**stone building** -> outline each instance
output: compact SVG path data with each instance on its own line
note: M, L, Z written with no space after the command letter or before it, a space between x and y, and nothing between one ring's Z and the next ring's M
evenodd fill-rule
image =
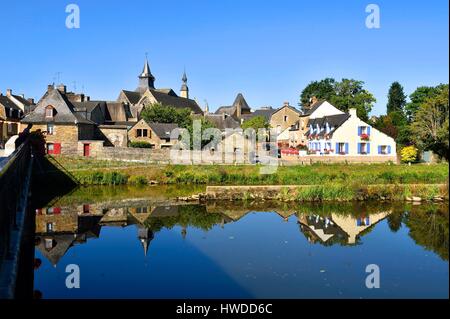
M18 134L21 130L21 125L20 121L24 115L28 113L33 109L34 105L34 100L30 98L31 99L27 99L22 95L17 95L13 94L11 89L6 90L6 95L0 94L0 149L4 148L6 142L12 137Z
M232 105L230 106L223 106L219 107L214 114L226 116L224 117L230 116L241 124L245 117L246 116L251 115L251 109L247 103L242 93L239 93L236 97Z
M103 145L103 141L99 139L96 133L96 124L94 120L101 116L101 103L82 100L81 102L70 102L69 97L73 98L76 94L67 94L65 85L61 85L56 88L50 84L47 91L37 104L33 112L29 113L21 122L25 124L33 124L32 131L40 130L46 134L47 152L56 155L61 154L74 155L82 152L84 156L89 156L92 147L99 147Z
M117 102L125 103L128 107L131 115L130 120L136 122L140 119L140 114L145 107L155 103L159 103L165 106L172 106L176 108L189 108L195 114L203 114L202 110L195 100L189 99L189 90L187 84L187 78L186 73L183 74L182 81L182 85L179 97L171 88L165 88L159 89L155 88L155 78L152 74L147 60L146 59L142 73L139 76L139 85L134 91L122 90L119 95Z
M158 149L164 148L168 148L174 145L177 141L177 139L171 139L171 135L172 131L178 128L177 124L156 123L148 122L142 119L133 126L128 132L128 139L132 142L145 142L150 144L151 148Z

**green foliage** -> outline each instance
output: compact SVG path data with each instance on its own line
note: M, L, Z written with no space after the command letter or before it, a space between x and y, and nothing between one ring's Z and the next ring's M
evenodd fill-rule
M447 160L449 159L449 85L442 85L436 88L437 92L435 92L422 103L416 111L414 116L414 120L411 125L411 129L416 143L422 150L430 150Z
M412 146L408 146L403 148L402 148L400 152L401 160L404 163L413 163L417 161L418 157L418 151L416 147Z
M389 90L388 97L387 109L387 113L388 115L394 112L402 113L403 115L405 104L406 106L406 96L404 92L403 88L399 82L393 82Z
M339 109L345 112L352 108L356 108L358 117L359 117L363 120L368 120L368 116L376 100L372 94L363 88L364 82L352 79L342 79L341 83L329 78L323 79L325 80L312 82L302 91L300 98L300 103L305 111L310 107L310 99L315 96L320 100L325 99Z
M129 143L129 147L134 148L150 148L153 146L149 143L144 141L133 141Z
M261 116L255 116L250 119L245 121L241 126L242 129L244 130L249 128L253 128L256 131L258 131L258 129L269 129L270 127L270 125L265 117Z
M412 122L417 111L424 103L427 99L435 96L439 94L439 92L447 86L449 85L441 84L435 87L422 86L417 88L410 96L410 102L406 104L405 108L407 117L410 122Z
M138 175L136 176L131 176L128 180L128 184L135 185L147 185L148 183L148 182L147 178L143 176Z
M144 108L141 113L141 117L148 122L165 123L175 123L181 128L188 128L192 121L191 118L191 110L188 108L179 109L172 106L164 106L159 103L154 103Z

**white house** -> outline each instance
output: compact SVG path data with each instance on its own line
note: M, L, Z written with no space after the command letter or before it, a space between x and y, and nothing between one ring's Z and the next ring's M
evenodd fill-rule
M360 156L380 156L391 157L395 161L396 153L396 144L394 139L372 127L357 117L356 109L350 109L348 114L340 111L333 113L336 108L327 102L322 104L321 117L315 116L308 121L309 130L305 133L308 139L308 148L310 154L321 155ZM319 113L317 109L315 113ZM328 107L329 104L332 108Z

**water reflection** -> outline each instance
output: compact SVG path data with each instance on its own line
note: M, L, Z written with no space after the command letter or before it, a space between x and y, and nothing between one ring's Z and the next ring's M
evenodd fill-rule
M236 223L249 214L256 212L277 213L283 221L288 221L291 217L296 219L301 235L305 237L310 244L352 246L362 244L362 238L373 230L380 221L386 220L391 232L397 232L402 227L408 227L410 237L414 239L415 243L437 254L444 260L448 261L448 223L448 205L429 205L411 206L384 204L334 204L320 205L304 204L293 207L276 203L249 203L241 205L230 203L214 203L202 205L180 203L167 200L157 201L145 198L112 201L77 203L71 205L46 207L36 210L36 248L55 267L71 247L82 244L88 244L90 240L100 238L102 227L136 227L136 243L142 246L143 252L146 256L152 242L161 230L180 226L180 235L184 240L188 235L188 228L192 227L207 232L216 226L223 227L227 224Z

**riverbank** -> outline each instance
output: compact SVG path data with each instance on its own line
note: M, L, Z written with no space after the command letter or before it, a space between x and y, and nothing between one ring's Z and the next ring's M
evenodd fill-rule
M275 200L285 202L319 202L336 201L340 202L347 201L408 201L418 203L425 201L432 201L439 202L448 201L448 189L446 184L381 184L371 185L349 184L330 183L325 185L290 185L262 186L235 186L231 187L223 186L208 186L205 193L199 194L199 200L204 201L258 201Z
M333 184L340 185L357 185L361 186L383 184L448 184L449 168L447 163L430 165L419 164L415 165L371 164L316 164L305 166L279 166L274 173L266 175L260 174L260 166L242 165L162 165L144 164L114 161L105 161L90 159L63 157L58 157L50 161L56 161L83 185L117 185L180 184L217 185L327 185Z

